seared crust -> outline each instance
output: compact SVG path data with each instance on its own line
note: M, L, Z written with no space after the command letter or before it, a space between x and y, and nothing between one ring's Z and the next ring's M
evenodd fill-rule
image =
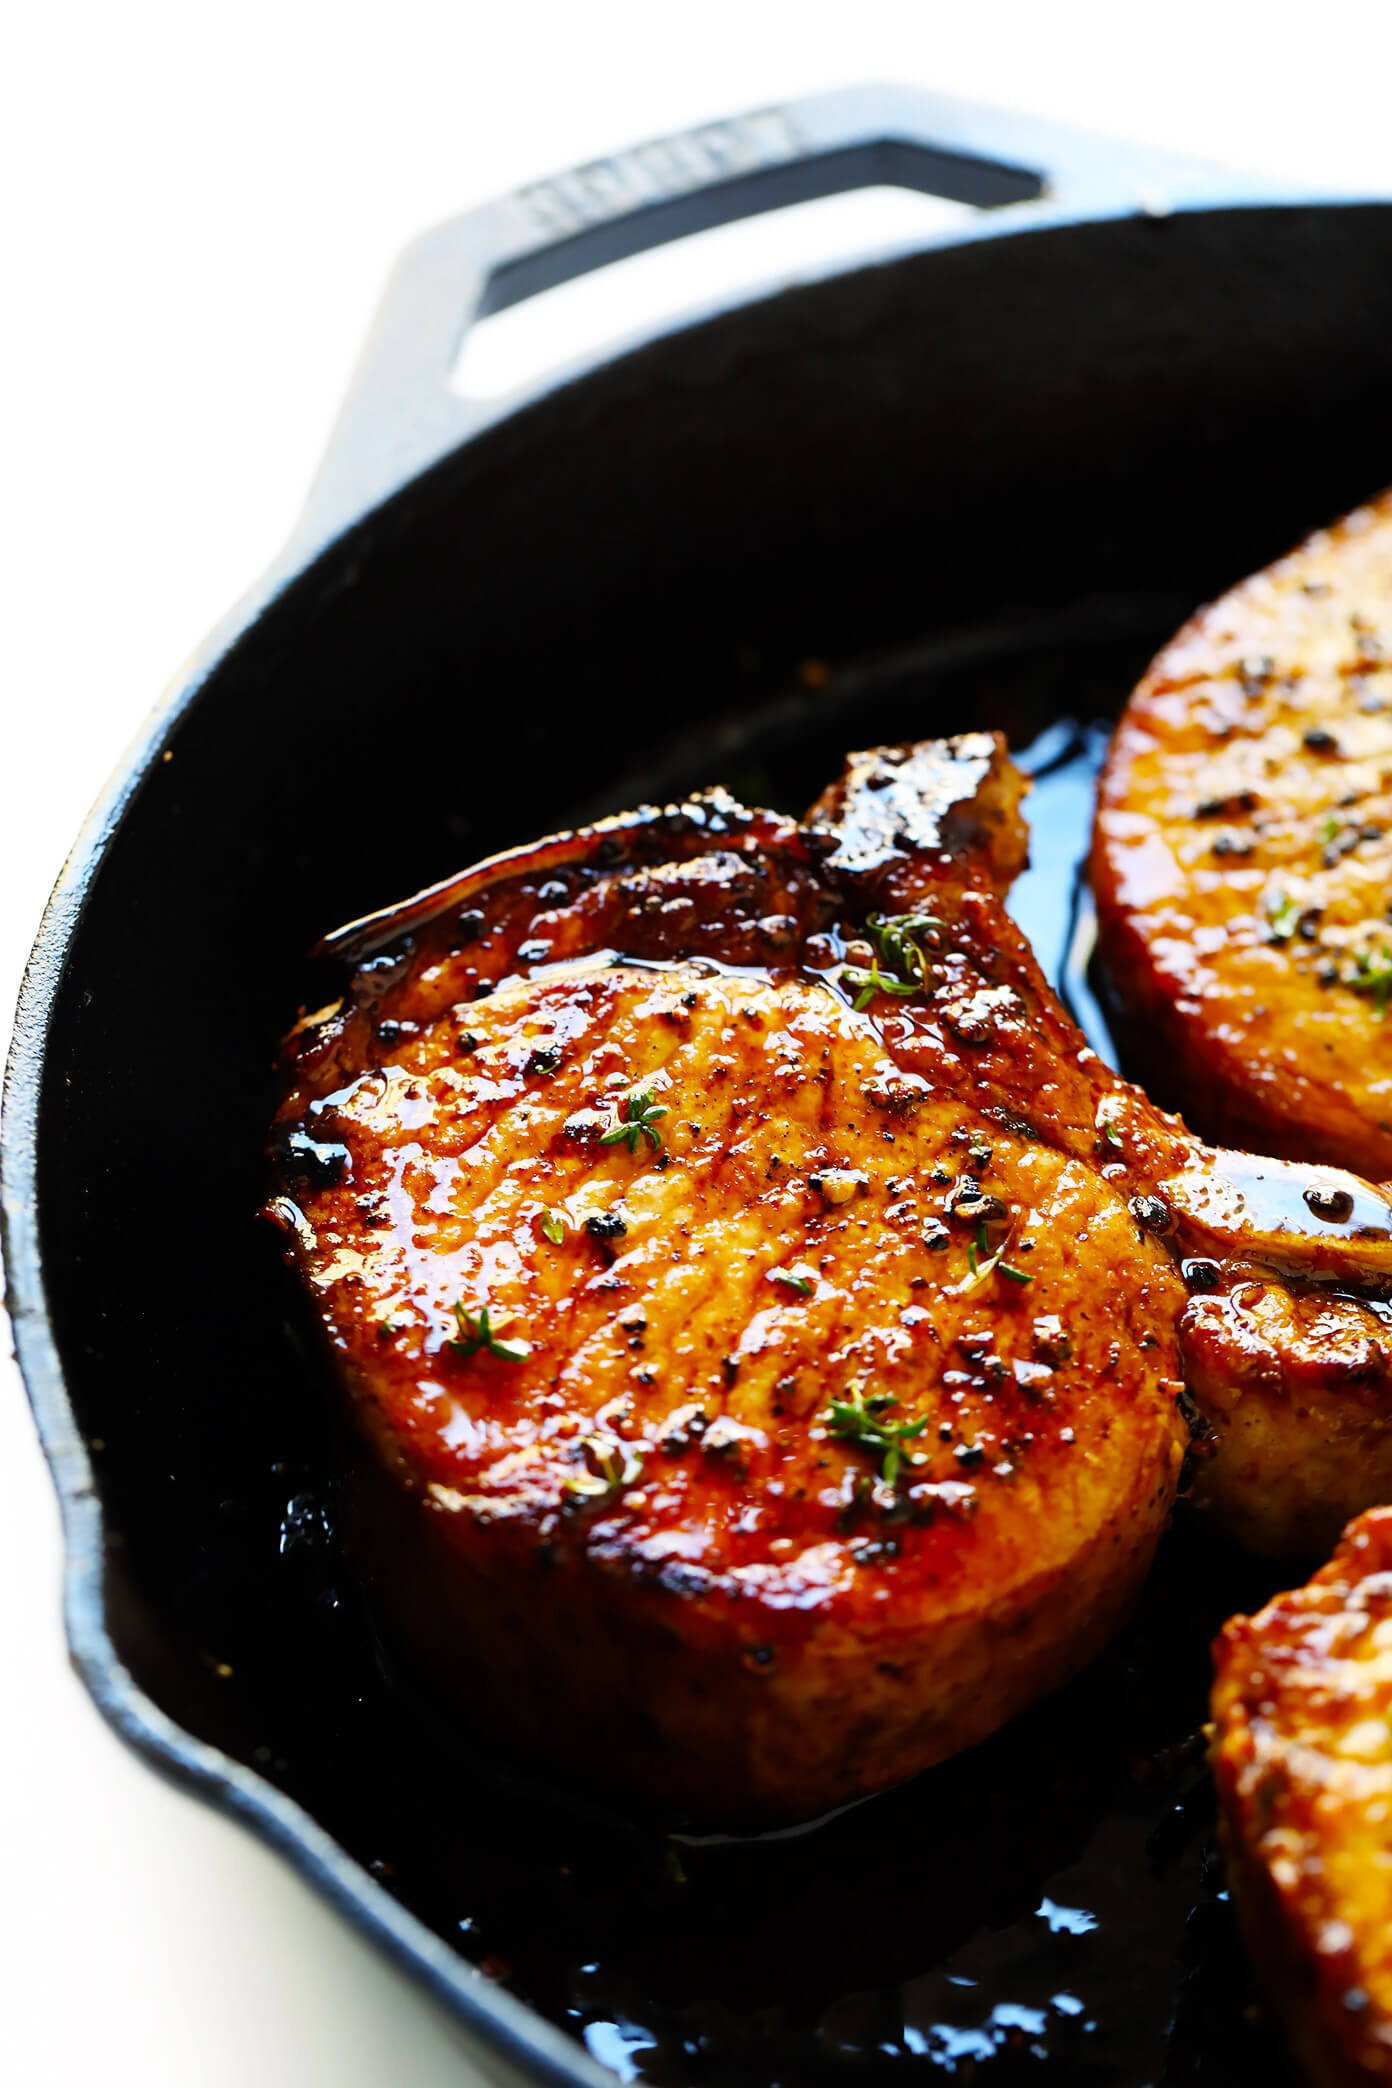
M1315 1285L1285 1285L1261 1271L1229 1273L1218 1290L1192 1297L1181 1320L1182 1369L1207 1431L1194 1462L1191 1501L1216 1515L1232 1539L1253 1552L1314 1557L1328 1551L1351 1516L1372 1502L1392 1498L1392 1336L1385 1309L1330 1294Z
M1378 1507L1350 1526L1332 1559L1306 1586L1278 1596L1255 1617L1231 1619L1215 1645L1213 1762L1229 1869L1237 1905L1273 2010L1281 2017L1308 2076L1332 2088L1392 2080L1392 1509Z
M1392 493L1317 536L1198 615L1158 657L1126 707L1103 774L1092 858L1101 945L1136 1070L1162 1098L1179 1106L1205 1133L1264 1151L1330 1161L1382 1181L1392 1170L1392 947Z
M288 1041L276 1204L346 1387L358 1442L358 1548L392 1631L477 1717L592 1774L726 1821L807 1814L882 1786L973 1742L1091 1656L1133 1597L1172 1502L1186 1430L1179 1408L1186 1258L1219 1252L1224 1283L1279 1268L1347 1283L1392 1276L1391 1212L1367 1185L1324 1171L1345 1215L1317 1220L1300 1198L1310 1174L1209 1151L1098 1063L1051 993L999 896L1023 855L1016 779L997 740L982 737L860 756L803 826L716 794L518 851L334 939L358 964L345 1000L304 1019Z
M295 1206L280 1205L371 1454L359 1470L360 1548L397 1636L503 1732L604 1778L724 1820L808 1814L891 1782L984 1735L1095 1652L1132 1599L1172 1502L1183 1441L1173 1324L1184 1293L1170 1258L1093 1166L1000 1116L1000 1085L1028 1087L1025 1010L1009 985L993 1008L961 949L1021 856L1017 780L989 738L936 749L934 826L912 837L919 884L950 872L954 935L937 932L943 1025L856 1010L838 985L852 901L826 861L840 847L889 903L910 858L875 828L875 803L823 834L712 798L530 851L413 904L405 947L396 922L352 930L354 948L395 947L359 970L348 1002L305 1022L292 1039L278 1159ZM901 1470L835 1429L831 1400L880 1400L879 1416L908 1428ZM463 1352L458 1304L521 1353ZM664 1111L649 1135L619 1136L632 1097ZM1117 1272L1117 1296L1086 1280L1090 1262ZM1092 1149L1091 1097L1076 1142Z
M615 966L499 994L469 1011L477 1046L461 1066L453 1027L431 1026L385 1087L370 1075L333 1104L330 1130L353 1154L352 1183L314 1197L312 1281L348 1370L361 1426L422 1493L432 1543L453 1567L448 1633L475 1673L496 1677L492 1718L535 1745L565 1704L568 1744L586 1765L724 1816L810 1811L895 1779L983 1735L1102 1643L1143 1569L1171 1501L1180 1441L1172 1344L1150 1331L1173 1312L1174 1270L1092 1170L990 1125L941 1094L913 1098L910 1123L874 1032L824 988ZM875 1461L833 1434L826 1407L859 1388L894 1400L893 1416L925 1427L897 1487L875 1484ZM947 1187L972 1167L1009 1214L996 1234L1029 1282L971 1272L973 1222L936 1244ZM596 1145L592 1126L635 1089L671 1099L662 1153ZM530 1344L525 1359L450 1351L459 1299L488 1304L499 1332ZM360 1239L359 1197L394 1215L348 1268L335 1242ZM1082 1279L1078 1257L1099 1256L1125 1287L1121 1309ZM567 1228L557 1244L541 1228L549 1211ZM525 1071L560 1047L554 1074Z

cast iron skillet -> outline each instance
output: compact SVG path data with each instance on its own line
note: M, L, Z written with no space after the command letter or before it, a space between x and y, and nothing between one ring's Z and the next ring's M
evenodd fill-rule
M1211 1628L1273 1578L1178 1530L1128 1637L1082 1681L967 1759L798 1837L731 1844L670 1840L666 1823L601 1814L432 1724L384 1674L338 1558L319 1407L272 1241L255 1223L274 1041L313 983L303 954L323 930L494 849L647 796L720 779L757 800L804 806L853 744L1002 723L1036 768L1036 868L1019 904L1047 964L1064 968L1097 726L1188 608L1392 477L1392 208L1306 200L923 96L833 95L710 127L547 183L429 235L402 262L299 534L157 714L82 836L48 910L20 1003L3 1131L5 1250L17 1347L64 1508L72 1656L106 1716L157 1765L252 1825L453 2009L479 2063L498 2081L602 2082L605 2066L664 2082L802 2082L927 2068L1094 2083L1272 2078L1228 1922L1198 1741ZM662 333L486 417L447 391L444 375L469 318L657 240L786 201L891 180L980 206L971 226Z

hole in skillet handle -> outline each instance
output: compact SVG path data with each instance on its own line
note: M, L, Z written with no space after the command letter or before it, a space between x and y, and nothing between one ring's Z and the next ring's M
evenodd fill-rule
M872 187L898 188L983 210L1039 199L1047 184L1035 170L907 139L873 136L820 149L807 130L808 109L799 111L771 109L636 148L529 187L512 199L542 243L499 264L492 273L475 317L486 317L571 279L661 244L787 206Z
M1036 170L911 139L870 136L837 144L834 108L826 143L809 130L810 104L796 110L772 108L655 141L532 185L510 200L527 249L499 262L489 274L451 370L450 388L462 397L488 401L527 384L558 363L587 357L602 344L645 333L673 316L761 291L958 226L977 212L1040 199L1047 185Z
M605 348L775 284L818 275L885 250L954 229L975 215L970 205L913 190L879 185L847 194L783 205L766 215L694 233L559 284L483 317L466 335L450 376L451 389L469 399L492 400L535 383L563 362L589 359Z

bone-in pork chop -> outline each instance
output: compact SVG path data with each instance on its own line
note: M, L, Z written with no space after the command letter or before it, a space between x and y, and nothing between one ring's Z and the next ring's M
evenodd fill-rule
M355 969L344 1001L303 1019L289 1041L276 1147L282 1223L338 1365L357 1439L358 1550L395 1639L492 1727L592 1775L727 1820L807 1814L906 1776L981 1737L1092 1655L1133 1598L1173 1501L1185 1440L1181 1338L1187 1311L1265 1282L1301 1307L1315 1281L1388 1286L1392 1213L1352 1177L1211 1153L1099 1064L1058 1004L1000 900L1025 855L1016 777L996 739L984 736L858 756L804 825L710 794L506 855L330 941ZM1225 1463L1221 1438L1205 1484L1276 1528L1305 1498ZM1358 1507L1392 1461L1380 1407L1348 1487ZM1378 1336L1372 1312L1334 1298L1332 1349ZM1262 1401L1295 1404L1278 1339Z

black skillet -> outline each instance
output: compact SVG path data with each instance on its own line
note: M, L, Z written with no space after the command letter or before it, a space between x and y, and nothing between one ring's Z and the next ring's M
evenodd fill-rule
M1305 198L924 96L857 92L760 112L548 182L431 233L401 263L300 532L274 572L228 620L148 730L80 839L46 916L19 1010L3 1135L5 1246L17 1347L64 1508L72 1656L110 1722L155 1764L253 1826L450 2007L490 2079L602 2082L603 2065L660 2082L789 2083L924 2071L1089 2083L1234 2082L1274 2076L1229 1924L1198 1741L1210 1630L1272 1579L1177 1529L1128 1636L1090 1675L969 1758L796 1838L696 1844L541 1787L428 1721L384 1675L338 1559L320 1412L271 1241L254 1225L274 1040L313 984L304 953L324 930L494 849L645 797L720 779L753 798L804 806L853 744L999 723L1036 768L1036 865L1018 903L1047 965L1064 972L1098 731L1154 647L1191 606L1392 477L1392 208ZM470 318L660 240L786 202L887 181L979 206L969 227L716 312L482 414L446 389L446 371Z

